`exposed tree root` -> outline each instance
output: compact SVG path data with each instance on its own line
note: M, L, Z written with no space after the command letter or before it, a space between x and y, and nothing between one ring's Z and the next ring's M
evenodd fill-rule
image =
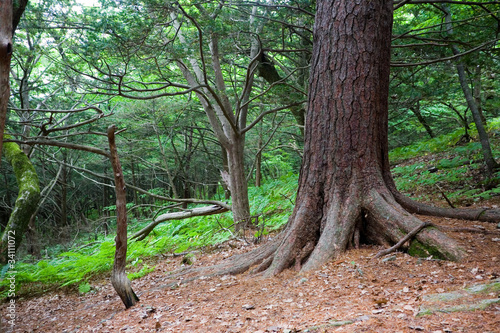
M344 252L350 246L350 242L359 233L362 241L387 246L395 244L413 230L415 240L426 253L442 259L451 260L461 260L463 252L456 242L434 227L415 232L416 228L429 225L404 210L395 200L389 191L372 190L364 194L352 189L351 195L343 196L339 193L335 194L324 214L315 215L316 220L320 219L319 223L310 223L311 219L310 200L301 201L295 215L290 219L296 223L289 223L277 238L252 251L229 258L220 264L208 267L190 268L173 274L169 277L175 281L161 288L192 281L202 276L216 276L242 273L253 267L252 274L261 273L265 276L271 276L293 267L297 270L304 271L317 269L330 260Z
M396 188L391 178L388 186L396 200L403 208L412 213L423 215L452 218L466 220L475 220L485 222L499 223L500 219L500 210L496 209L482 208L474 208L470 209L466 208L445 208L432 206L427 204L414 201L399 192Z
M189 267L172 273L169 277L173 282L155 288L152 290L163 289L190 282L200 278L201 277L207 277L239 274L248 271L251 267L259 264L274 253L278 247L282 236L278 236L278 237L267 243L251 251L230 257L218 265L198 267L194 268Z

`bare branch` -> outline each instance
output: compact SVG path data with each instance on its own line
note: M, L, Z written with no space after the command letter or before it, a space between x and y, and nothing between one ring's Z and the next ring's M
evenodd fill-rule
M305 100L301 101L284 106L265 111L260 114L253 122L244 128L239 132L243 134L252 128L262 120L265 116L269 114L278 112L287 109L291 107L300 105L304 103L306 101L303 101Z
M172 202L182 203L201 204L205 204L216 205L228 210L231 210L231 205L221 201L215 200L207 200L188 198L190 199L177 199L155 194L154 194L136 186L126 183L125 185L126 187L156 199L161 200ZM57 163L63 164L76 170L83 172L88 173L96 177L108 180L113 180L113 178L106 175L100 174L92 171L59 161ZM113 186L107 185L111 187Z
M375 256L374 258L378 258L387 254L391 253L395 251L399 248L405 243L410 240L414 237L423 229L428 226L433 226L431 223L427 222L423 222L422 224L418 226L409 233L393 246L387 249L379 251Z
M63 110L43 109L33 109L11 108L12 110L26 112L31 112L52 113L65 113L63 114L70 113L76 113L85 111L90 110L94 110L101 114L105 114L104 113L100 108L94 105L83 108L76 109L70 110Z
M157 225L163 222L171 220L177 220L200 216L207 216L211 215L220 214L229 211L227 208L222 207L218 205L213 205L206 207L200 207L184 211L167 213L161 215L157 217L154 221L144 228L137 232L133 235L128 238L132 239L143 240Z
M427 65L440 62L456 59L479 50L482 49L499 41L500 39L494 39L496 40L489 41L469 50L449 57L447 57L416 63L391 63L391 67L409 67Z
M70 143L51 140L42 139L32 140L21 140L9 139L4 142L14 142L19 144L23 144L32 146L37 145L42 145L53 146L71 149L84 151L101 155L109 158L109 152L98 148Z

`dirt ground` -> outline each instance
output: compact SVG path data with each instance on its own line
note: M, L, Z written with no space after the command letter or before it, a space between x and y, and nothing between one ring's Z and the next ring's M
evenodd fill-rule
M491 304L484 310L444 313L438 312L429 315L417 316L425 295L459 290L465 287L498 279L500 275L500 234L495 224L438 218L420 217L425 221L448 227L492 231L488 233L449 232L467 250L467 257L460 263L415 258L400 252L373 259L374 255L383 248L372 246L348 251L344 256L327 264L319 271L303 274L290 270L270 279L247 274L206 278L172 287L167 287L169 273L181 267L181 258L163 258L157 262L155 271L140 279L133 281L133 287L141 301L133 308L126 310L108 280L94 281L92 292L82 296L75 293L54 292L40 297L16 300L17 322L14 330L4 329L15 332L269 332L469 332L500 332L500 303ZM231 255L252 249L255 245L248 245L243 242L231 241L215 249L197 254L193 266L211 265L220 262ZM492 299L500 297L498 289L481 297ZM3 304L0 308L4 319L7 305Z

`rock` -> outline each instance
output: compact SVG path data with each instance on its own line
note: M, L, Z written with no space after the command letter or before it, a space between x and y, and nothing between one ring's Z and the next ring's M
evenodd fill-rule
M436 168L438 167L432 166L427 169L429 173L434 173L438 171L440 169Z
M421 305L417 316L421 316L438 312L450 313L450 312L482 310L493 304L500 303L500 298L486 298L490 293L498 292L500 289L500 279L496 279L490 283L482 284L478 284L464 289L451 292L426 295L423 298L423 304ZM460 300L459 304L457 304L456 300ZM484 294L483 298L479 297Z
M382 262L385 262L392 261L396 260L396 255L392 255L392 256L387 257L383 259L382 258Z

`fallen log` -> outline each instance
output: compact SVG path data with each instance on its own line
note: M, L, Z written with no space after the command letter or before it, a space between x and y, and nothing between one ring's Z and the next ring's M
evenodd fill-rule
M159 224L166 221L173 220L179 220L192 217L203 216L207 216L211 215L220 214L229 211L228 208L215 205L210 205L212 206L199 207L187 210L162 214L155 218L155 220L147 226L129 237L131 239L142 240Z

